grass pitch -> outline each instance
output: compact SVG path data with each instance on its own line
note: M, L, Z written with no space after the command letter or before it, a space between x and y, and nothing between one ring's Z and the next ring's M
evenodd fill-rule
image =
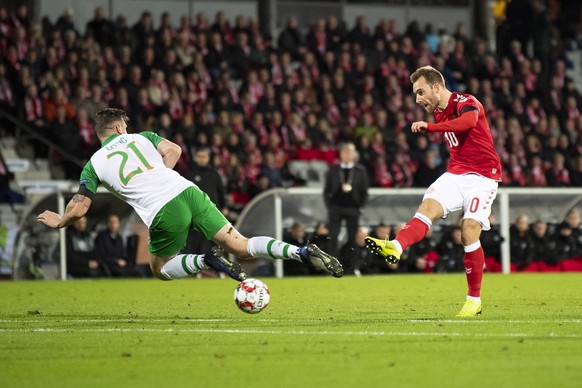
M163 282L155 280L122 280L43 282L0 282L0 386L6 387L411 387L579 387L582 380L582 274L519 274L515 275L485 275L483 294L483 317L460 319L453 317L464 303L465 275L376 276L372 277L263 279L271 289L271 304L258 315L247 315L236 308L233 301L234 281L227 279L210 279Z

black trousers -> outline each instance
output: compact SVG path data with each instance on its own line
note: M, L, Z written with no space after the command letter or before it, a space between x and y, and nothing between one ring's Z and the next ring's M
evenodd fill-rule
M334 250L333 254L335 255L339 252L338 241L338 237L342 224L342 220L346 222L348 244L353 247L355 244L355 238L359 224L360 210L359 208L335 206L329 206L328 211L329 231L332 244Z

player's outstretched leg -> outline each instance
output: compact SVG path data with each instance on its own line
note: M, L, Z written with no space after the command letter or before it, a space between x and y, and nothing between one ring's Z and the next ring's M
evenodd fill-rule
M300 261L315 268L321 269L329 273L335 277L342 277L344 272L341 263L334 257L324 252L314 244L308 244L301 248L270 237L262 236L249 238L247 248L249 257L269 257L273 259L292 260Z
M377 239L369 236L365 238L366 249L367 248L373 253L379 256L384 258L389 264L395 264L399 262L402 252L393 241L387 240Z
M246 274L241 266L237 263L228 260L226 252L221 247L216 246L211 248L210 253L206 254L204 258L204 261L207 266L219 272L223 272L229 276L233 279L238 281L242 281L246 279Z
M339 278L343 276L344 272L342 265L336 258L323 251L314 244L308 244L299 250L299 255L302 261L307 264L330 273L333 277Z

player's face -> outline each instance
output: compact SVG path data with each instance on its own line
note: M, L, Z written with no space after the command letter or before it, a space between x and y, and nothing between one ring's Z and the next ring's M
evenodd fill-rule
M424 77L420 77L413 85L413 92L416 96L416 104L423 106L428 113L433 113L438 105L439 98L435 91L435 85L429 85Z

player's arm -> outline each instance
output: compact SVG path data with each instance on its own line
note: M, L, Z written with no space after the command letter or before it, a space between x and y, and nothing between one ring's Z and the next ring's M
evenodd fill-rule
M163 159L164 165L169 168L173 169L179 159L181 155L182 150L180 146L166 139L164 139L158 143L157 147L157 151L159 152Z
M78 191L69 202L66 207L64 215L62 216L57 213L47 210L37 216L37 221L41 222L50 227L56 229L62 228L74 224L77 220L85 215L91 205L93 193L88 190L83 184Z
M460 132L467 131L475 127L477 123L478 119L478 109L473 106L465 106L461 111L461 115L455 119L439 123L427 123L426 128L426 132Z

